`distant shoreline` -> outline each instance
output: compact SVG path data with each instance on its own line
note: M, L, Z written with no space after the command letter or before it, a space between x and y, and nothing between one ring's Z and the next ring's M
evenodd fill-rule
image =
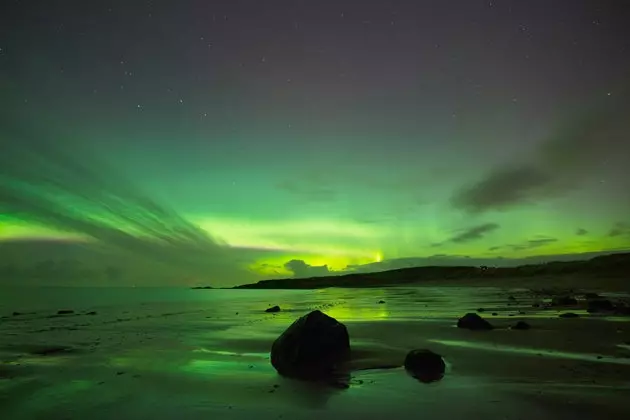
M565 283L572 287L583 287L608 288L618 290L630 290L630 253L619 253L595 257L587 260L563 262L558 261L545 263L524 265L515 267L433 266L407 268L371 273L357 273L335 276L265 280L256 283L234 286L229 289L316 289L333 287L340 288L364 288L412 285L416 286L425 285L446 286L451 285L506 286L510 283L523 282L522 287L532 286L536 283L547 284L550 288Z

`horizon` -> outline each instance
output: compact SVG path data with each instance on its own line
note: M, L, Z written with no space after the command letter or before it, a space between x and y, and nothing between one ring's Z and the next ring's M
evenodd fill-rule
M169 5L125 4L73 8L51 3L38 11L16 2L2 16L0 127L0 283L44 284L143 285L149 282L177 285L236 285L277 278L299 278L399 268L427 262L486 261L490 265L616 252L630 248L630 121L629 48L623 33L627 16L612 4L560 1L552 8L530 4L457 1L457 7L437 3L383 2L358 6L320 2L242 7L227 1L210 4Z

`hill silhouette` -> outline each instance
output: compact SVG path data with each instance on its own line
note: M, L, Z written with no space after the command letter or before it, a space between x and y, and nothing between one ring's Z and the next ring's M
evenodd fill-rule
M577 261L556 261L544 263L524 265L513 267L459 266L430 266L398 269L371 273L357 273L335 276L266 280L234 287L238 289L312 289L334 287L352 288L379 287L409 285L432 281L469 280L474 284L474 280L497 279L495 280L518 278L551 277L555 278L568 276L584 278L620 278L627 277L630 289L630 253L618 253L608 255L598 256L587 260Z

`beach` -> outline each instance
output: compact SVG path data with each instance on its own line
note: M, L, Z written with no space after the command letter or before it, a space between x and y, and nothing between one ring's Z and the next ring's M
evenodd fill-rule
M630 414L626 399L630 391L630 317L586 313L579 290L574 293L580 303L572 308L547 308L544 298L524 288L476 287L456 285L354 289L283 290L207 290L132 288L127 289L71 288L13 289L0 295L0 417L8 419L211 418L233 419L398 418L454 419L609 418ZM316 308L348 326L355 365L347 388L336 388L279 377L269 361L270 344L296 319ZM443 380L428 384L419 382L406 373L401 365L408 350L425 347L442 355L448 366ZM493 331L472 331L456 328L457 319L468 312L476 312L496 326ZM528 331L509 329L520 319L532 325ZM612 299L628 297L621 292L605 293L598 293ZM279 313L265 313L272 304L282 307ZM565 312L577 313L577 318L559 318Z

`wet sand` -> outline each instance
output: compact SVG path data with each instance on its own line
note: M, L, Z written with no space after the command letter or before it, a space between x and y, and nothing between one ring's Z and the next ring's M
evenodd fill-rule
M197 418L288 419L339 418L456 419L603 418L630 414L626 399L630 393L630 318L589 314L583 309L536 308L531 305L540 300L525 289L512 290L486 287L408 287L379 289L332 289L297 291L197 290L193 293L216 295L214 301L147 302L139 304L91 306L78 304L71 315L56 315L56 311L22 308L24 314L3 313L0 326L0 418L21 419ZM319 309L347 325L355 358L349 389L339 389L280 378L268 362L271 343L294 319L314 309ZM429 384L420 383L405 373L404 368L378 368L384 366L401 365L406 353L413 348L428 348L444 356L448 366L444 380ZM471 331L455 328L458 316L484 308L480 314L498 328L492 331ZM508 329L519 320L527 321L533 328L525 331ZM277 314L264 313L265 308L278 304L283 310ZM574 319L558 318L559 313L571 311L581 316Z

